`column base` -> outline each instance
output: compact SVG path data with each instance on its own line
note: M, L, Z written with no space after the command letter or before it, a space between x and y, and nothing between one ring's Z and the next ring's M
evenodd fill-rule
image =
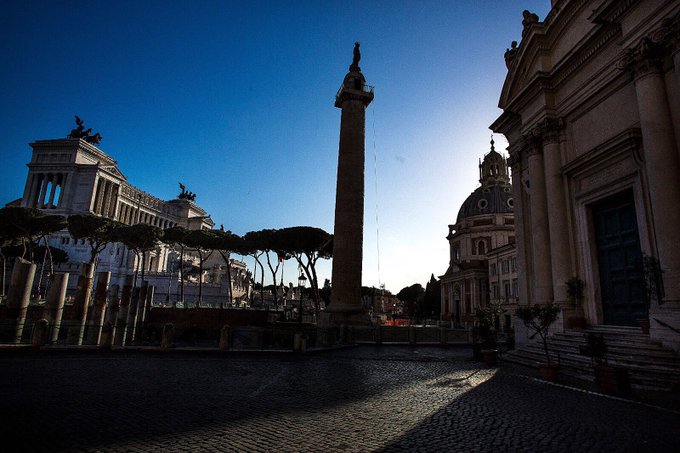
M363 311L347 311L343 312L337 311L330 311L327 309L319 313L317 325L324 328L337 327L344 325L353 325L368 326L372 324L367 313Z

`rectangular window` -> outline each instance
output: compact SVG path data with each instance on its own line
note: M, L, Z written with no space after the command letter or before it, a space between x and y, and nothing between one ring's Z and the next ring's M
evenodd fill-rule
M491 276L495 276L497 271L496 263L491 263L489 272Z
M509 272L509 264L508 260L503 260L502 263L502 273L505 274Z
M516 272L517 268L517 261L516 257L512 257L511 260L511 270L512 272Z
M498 300L500 295L499 292L499 286L496 284L492 284L493 298L497 300Z

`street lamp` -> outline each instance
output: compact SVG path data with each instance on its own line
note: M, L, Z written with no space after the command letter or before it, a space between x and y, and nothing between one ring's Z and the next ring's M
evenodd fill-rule
M298 278L299 298L299 305L298 322L300 326L302 322L302 298L303 290L305 287L307 279L303 273L301 269L300 270L300 274Z

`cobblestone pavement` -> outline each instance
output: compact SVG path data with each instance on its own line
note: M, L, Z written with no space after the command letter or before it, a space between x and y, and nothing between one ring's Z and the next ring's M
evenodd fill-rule
M361 347L301 356L282 354L153 353L37 352L0 352L0 434L4 451L164 451L266 451L276 452L311 451L392 452L401 451L574 451L680 451L680 413L554 385L514 374L511 370L487 368L469 359L469 348Z

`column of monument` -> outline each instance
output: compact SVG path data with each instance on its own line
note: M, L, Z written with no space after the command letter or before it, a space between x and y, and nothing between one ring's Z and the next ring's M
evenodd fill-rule
M331 301L325 312L335 315L330 323L355 322L362 322L361 288L363 235L364 197L365 122L365 109L373 99L373 91L367 88L365 79L358 64L360 59L359 43L355 43L354 59L336 97L335 106L342 109L341 120L336 194Z
M55 273L50 278L50 286L47 293L45 310L43 315L49 322L52 327L48 340L48 344L56 344L58 339L61 325L68 282L69 273Z
M93 283L94 263L82 263L81 272L78 277L76 294L74 300L77 321L79 326L77 340L77 345L82 345L86 324L90 298L92 291Z
M654 230L656 238L656 251L663 273L665 300L680 303L680 254L677 250L680 243L680 189L680 156L676 147L673 122L667 96L662 66L663 51L648 39L644 38L636 50L633 59L628 66L635 74L635 88L639 112L645 163L650 198L654 215Z
M46 175L42 177L41 186L36 206L38 208L43 208L44 206L47 187L48 184Z
M56 190L57 183L56 180L57 179L55 174L48 174L48 179L51 183L51 187L49 196L48 200L46 204L47 207L50 208L54 206L54 198Z
M529 141L529 146L525 149L528 153L530 215L531 229L531 239L533 266L532 272L533 282L533 303L544 304L552 302L552 282L551 259L546 192L543 152L540 144L532 137Z
M567 209L563 180L561 172L562 161L561 156L560 136L562 126L558 120L547 120L543 125L543 156L545 168L545 183L546 193L550 193L550 203L547 202L549 227L550 249L551 266L553 286L553 298L556 303L565 303L568 299L566 282L572 277L571 266L571 252L569 244Z
M94 344L100 345L101 336L104 320L106 314L108 289L112 272L105 271L103 272L98 272L97 283L95 290L92 316L90 326L91 324L92 333L91 338Z
M24 326L30 299L36 268L35 264L18 257L15 261L11 277L10 286L6 303L7 311L7 318L12 319L16 319L15 343L20 343L23 333Z

